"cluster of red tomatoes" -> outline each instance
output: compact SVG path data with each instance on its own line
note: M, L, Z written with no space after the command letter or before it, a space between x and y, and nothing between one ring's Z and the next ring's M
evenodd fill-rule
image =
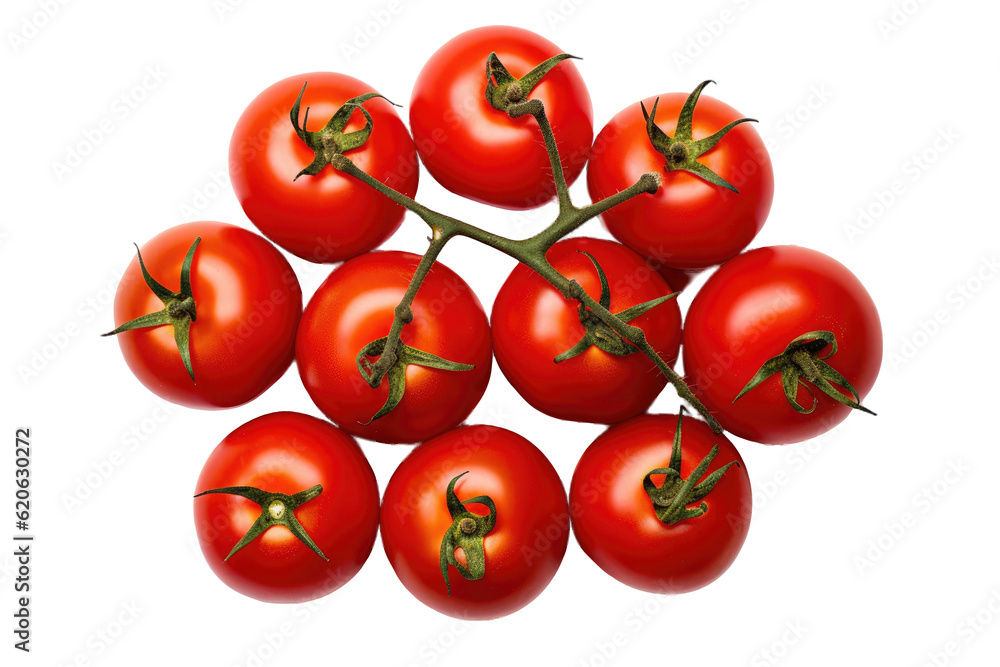
M594 139L590 94L572 61L560 61L534 81L533 68L560 53L555 45L521 28L491 27L466 32L440 48L423 68L410 103L410 133L390 103L365 83L341 74L317 73L280 80L253 100L236 125L230 149L231 181L248 218L271 242L306 260L339 264L303 308L299 283L289 263L269 241L238 226L199 221L170 229L145 244L122 278L115 302L118 340L130 369L151 391L179 404L208 409L238 406L260 395L296 361L302 383L328 421L292 412L268 414L241 426L215 448L198 479L194 507L198 535L209 566L232 588L258 599L291 603L329 594L355 575L371 552L378 530L396 575L417 598L441 612L467 618L493 618L523 607L544 589L562 561L571 527L583 549L604 570L632 587L664 593L688 592L711 582L731 565L748 534L751 500L749 477L734 444L693 416L644 414L667 382L650 359L522 263L504 281L489 316L465 280L441 263L434 264L411 301L396 363L376 388L363 375L380 353L421 257L375 249L397 229L406 211L399 203L330 165L331 155L346 155L363 173L410 198L417 193L419 165L457 195L502 208L532 208L556 197L551 159L532 115L512 118L489 102L484 67L491 54L544 105L567 183L588 167L587 184L595 202L626 189L647 173L658 174L660 187L606 210L601 218L618 242L579 237L557 241L545 254L549 264L609 310L643 331L652 348L672 367L681 352L689 386L726 431L770 445L800 441L830 429L860 405L875 380L881 359L881 332L876 306L849 270L821 253L789 245L744 251L768 217L773 191L772 167L759 135L733 108L706 96L672 93L627 105ZM543 453L523 437L498 427L462 425L486 391L494 355L501 371L529 404L552 417L612 425L584 451L568 493ZM420 443L398 467L381 498L372 469L352 436L388 443ZM722 263L691 303L684 326L673 294L697 271Z

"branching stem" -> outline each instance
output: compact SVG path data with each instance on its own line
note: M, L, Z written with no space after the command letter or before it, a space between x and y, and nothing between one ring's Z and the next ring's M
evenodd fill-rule
M454 237L465 237L496 249L526 265L544 278L566 298L577 300L594 313L598 318L651 359L674 387L678 395L702 415L715 432L721 433L721 427L682 379L652 347L641 328L633 326L611 312L582 290L577 282L564 277L545 259L546 252L557 242L587 222L616 205L643 194L656 192L661 182L660 175L653 173L645 174L633 185L609 197L581 208L574 206L570 197L554 135L541 100L531 99L508 106L507 112L511 118L533 115L543 136L550 163L560 211L553 223L534 236L520 240L503 237L430 209L374 178L359 168L344 154L334 155L329 163L335 168L362 181L423 219L431 229L430 244L416 270L409 286L397 308L384 350L364 379L373 387L377 387L397 359L397 348L403 328L412 318L411 305L421 284L446 244Z

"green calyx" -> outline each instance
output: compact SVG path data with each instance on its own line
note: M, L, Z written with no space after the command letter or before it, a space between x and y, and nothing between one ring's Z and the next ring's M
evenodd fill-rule
M581 303L579 310L580 320L586 330L580 341L571 348L554 358L555 364L568 360L584 352L593 345L612 355L623 356L637 352L638 348L628 342ZM677 296L678 293L672 293L632 307L614 314L627 323L639 317L653 308ZM578 251L588 257L594 265L600 279L601 289L599 304L606 309L610 309L610 288L606 275L594 256L585 251Z
M495 526L497 514L495 503L489 496L478 496L462 502L458 498L454 490L456 482L469 471L465 471L451 480L446 490L446 503L453 522L443 536L440 554L440 569L445 582L448 595L450 595L449 566L454 566L464 579L471 581L481 579L486 573L484 542L485 537ZM489 515L481 516L468 511L464 503L476 503L485 505L489 510ZM456 560L455 551L460 548L464 552L466 563L465 567Z
M145 283L164 305L165 309L133 319L102 335L109 336L136 329L169 325L173 327L175 340L183 363L193 382L196 380L191 361L189 337L190 327L197 317L196 305L193 297L190 274L195 252L201 240L199 236L191 245L183 262L180 277L180 291L175 293L158 283L148 272L145 266L139 249L136 244L138 260Z
M375 389L379 386L383 377L389 377L389 394L381 409L364 425L367 425L387 414L399 404L405 392L407 366L415 365L449 371L466 371L474 369L475 365L453 362L404 344L400 341L394 353L395 359L384 376L376 378L370 358L383 355L388 337L383 337L368 344L359 352L356 358L357 366L363 378Z
M360 147L368 140L373 128L373 120L370 114L361 104L375 97L384 99L391 104L396 105L378 93L369 93L349 99L339 108L322 129L313 132L306 129L308 119L309 107L306 108L301 127L299 123L299 113L301 101L308 82L305 82L290 112L291 121L297 135L314 153L314 160L299 172L293 180L297 180L302 174L316 175L338 155ZM367 120L363 129L347 133L343 132L355 110L359 110Z
M699 140L692 140L692 125L694 109L704 87L714 81L708 80L698 85L686 100L680 112L674 136L670 137L655 124L655 119L659 97L654 103L651 113L647 113L644 103L640 103L650 141L653 147L666 158L666 167L668 171L680 170L692 173L711 183L739 193L734 186L704 165L696 159L711 149L734 127L745 122L758 122L754 118L742 118L732 122L710 136Z
M860 396L853 386L837 371L825 362L839 350L834 333L827 331L813 331L797 337L787 345L784 352L764 363L754 376L732 401L734 402L776 373L781 373L783 389L789 405L801 414L810 414L816 407L818 400L807 382L831 398L849 407L874 415L873 411L860 404ZM796 401L799 386L803 386L812 398L812 406L804 407ZM853 399L838 389L836 384L850 392ZM830 351L824 357L819 354L828 347Z
M488 56L486 68L486 97L493 108L502 111L506 111L513 105L519 104L527 100L530 92L535 88L545 75L559 63L569 58L578 59L577 57L565 53L554 56L541 63L525 75L519 79L512 76L494 52Z
M228 561L235 554L271 527L279 525L284 526L297 538L323 559L329 561L296 518L294 512L297 508L320 495L323 489L321 485L317 485L290 496L285 494L268 492L255 487L245 486L227 487L208 490L195 495L195 498L208 494L224 494L235 495L249 499L261 506L261 513L248 531L232 549L224 560Z
M657 518L669 526L683 520L695 518L706 513L709 508L703 500L712 490L728 469L734 465L740 465L737 461L730 462L709 475L704 480L699 482L720 449L715 445L699 463L686 480L681 473L682 450L681 445L682 420L685 409L681 407L674 436L671 456L669 467L653 469L643 478L643 488L652 502ZM666 476L661 486L656 488L651 479L651 475L662 474ZM699 507L690 510L687 506L700 501Z

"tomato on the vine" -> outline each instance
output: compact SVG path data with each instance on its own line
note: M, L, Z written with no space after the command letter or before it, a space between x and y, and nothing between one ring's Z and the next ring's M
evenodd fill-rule
M574 472L570 489L574 533L583 550L603 570L625 584L653 593L670 594L689 592L711 583L727 570L737 556L748 534L752 506L750 480L738 451L725 436L714 434L704 422L686 416L679 420L677 415L642 415L610 427L585 450ZM684 489L684 480L693 482L689 489Z
M517 265L496 295L492 312L495 354L499 367L518 393L536 409L559 419L612 424L645 411L666 384L666 378L642 352L618 336L575 300L568 299L525 264ZM545 255L550 264L565 277L575 281L596 301L604 291L597 266L606 274L609 312L620 314L671 294L670 289L662 277L634 252L614 241L577 237L557 242ZM669 365L676 361L681 339L681 314L675 300L671 299L627 316L631 324L642 329L651 345ZM612 342L623 355L610 352ZM590 347L578 347L590 337Z
M542 592L557 571L567 548L570 518L565 490L554 468L541 451L523 437L502 428L481 425L460 427L416 447L403 461L390 479L383 498L381 518L382 542L391 565L404 586L420 601L439 612L464 619L488 619L507 615L525 606Z
M317 72L287 78L272 85L257 96L244 111L235 128L229 148L229 169L233 188L248 218L272 241L297 256L313 262L338 262L375 248L392 235L404 217L405 209L360 181L319 161L317 174L299 174L314 161L314 154L288 117L300 95L303 115L300 127L310 132L324 133L325 126L349 100L374 92L370 85L341 73ZM336 138L350 142L352 132L365 132L366 112L371 116L371 134L364 143L343 153L363 171L412 198L416 192L419 172L417 156L410 134L389 101L376 96L351 111L341 136L329 128Z
M657 173L662 179L661 187L654 194L640 196L614 207L601 215L609 231L620 241L641 254L679 269L699 269L722 263L744 249L762 228L771 207L774 186L772 164L761 137L749 123L738 123L711 145L708 139L742 117L735 109L714 98L699 96L703 83L692 96L677 92L649 98L623 109L601 130L595 141L587 176L590 196L596 201L612 195L636 182L645 173ZM678 119L691 96L697 103L679 130Z
M539 206L555 197L551 165L535 119L529 115L514 119L491 105L487 98L487 60L493 52L512 77L519 78L562 51L555 45L533 32L509 26L489 26L466 31L446 43L428 60L418 76L410 102L410 124L421 160L433 177L447 189L466 198L507 209L526 209ZM541 101L558 144L567 183L571 183L582 173L593 138L592 102L582 78L572 61L560 61L525 95Z
M383 378L379 388L372 388L360 374L359 365L368 359L358 356L374 342L389 335L396 306L400 303L421 258L415 254L393 251L381 251L361 255L336 268L311 298L300 323L296 347L297 369L310 396L327 417L354 435L387 443L412 443L428 439L460 424L478 404L488 384L492 363L490 328L484 309L469 285L443 263L435 263L421 285L411 305L412 320L402 328L401 342L404 346L473 368L449 370L415 359L396 380L405 382L405 394L391 411L371 421L389 399L393 373Z
M873 387L882 359L882 328L875 304L861 282L843 265L820 252L795 246L776 246L755 249L725 263L706 283L690 305L684 333L684 370L691 388L726 430L740 437L767 444L793 443L820 435L845 419L853 408L869 411L859 404Z
M339 589L361 569L373 547L378 527L379 499L377 483L370 465L354 439L327 422L295 412L279 412L259 417L234 430L213 450L198 479L194 504L195 525L201 549L210 567L221 580L236 591L261 601L293 603L316 599Z
M268 388L287 370L293 360L296 330L302 310L302 294L293 270L281 253L263 238L240 227L217 222L192 222L168 229L146 243L127 268L117 289L114 309L115 321L121 323L115 331L125 360L137 379L155 394L181 405L199 408L228 408L247 403Z

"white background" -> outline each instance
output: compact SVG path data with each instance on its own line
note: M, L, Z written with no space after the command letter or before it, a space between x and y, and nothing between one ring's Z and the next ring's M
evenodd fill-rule
M4 309L2 430L10 447L0 458L0 537L13 533L13 433L28 424L34 436L33 654L12 650L12 548L0 546L0 660L5 664L138 664L295 665L310 660L387 665L636 664L640 661L729 665L984 665L1000 652L1000 539L997 528L995 401L996 251L1000 242L995 208L998 4L981 2L625 2L350 2L71 2L7 0L2 19L3 208L0 241ZM163 406L130 375L115 343L97 336L113 327L110 303L117 277L132 257L132 246L194 215L250 226L224 178L230 133L244 106L262 89L285 76L325 69L350 73L404 104L421 65L438 46L465 29L501 21L535 30L583 59L578 65L593 95L597 130L621 108L651 94L689 90L706 77L719 82L706 92L759 119L775 165L776 194L770 218L754 245L793 243L820 249L848 265L864 281L882 312L887 361L867 402L880 416L856 415L818 441L776 449L736 440L751 475L756 503L749 538L735 565L713 586L679 598L654 597L625 587L598 570L572 540L562 568L539 599L510 618L465 625L426 609L398 583L379 543L361 573L339 592L309 607L268 606L233 593L212 575L195 544L190 499L200 467L216 443L235 427L260 414L288 408L318 415L293 369L264 396L241 409L213 413ZM499 423L538 443L568 484L576 460L601 427L556 422L526 406L495 369L490 388L471 420ZM504 234L523 236L541 228L553 212L510 213L465 202L445 191L424 174L418 196L425 203ZM512 262L463 240L442 255L489 305ZM52 167L107 117L113 130L62 180ZM382 487L409 448L363 443ZM411 215L387 247L421 251L426 229ZM310 294L330 270L295 261L305 292ZM118 449L125 460L105 479L92 474ZM667 389L653 409L675 412L678 401ZM873 212L871 225L852 236L860 208ZM36 376L22 377L36 353L46 355ZM397 10L384 27L368 23L391 6ZM898 179L903 191L889 203L884 193ZM571 191L586 201L583 177ZM123 118L122 94L136 106ZM597 221L583 232L605 235Z

